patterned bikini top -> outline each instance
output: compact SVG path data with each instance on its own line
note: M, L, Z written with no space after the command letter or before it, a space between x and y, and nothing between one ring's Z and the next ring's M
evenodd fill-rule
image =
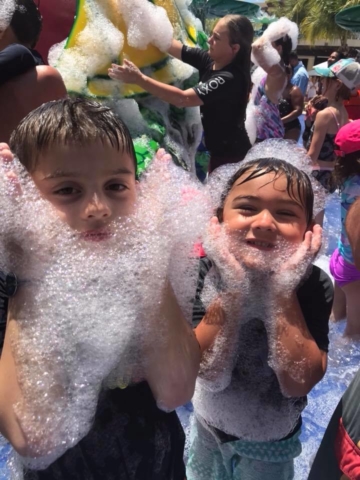
M254 105L257 107L256 112L257 138L259 140L264 140L270 138L283 138L285 133L284 126L280 116L278 105L273 103L267 96L265 91L266 75L260 82L254 101Z

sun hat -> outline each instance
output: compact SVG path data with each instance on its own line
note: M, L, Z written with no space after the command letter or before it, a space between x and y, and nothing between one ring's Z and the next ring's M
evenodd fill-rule
M360 64L352 58L347 59L342 59L337 62L329 67L327 62L324 62L318 65L314 66L314 69L319 76L331 78L336 78L340 80L343 84L351 90L359 85L360 85Z
M340 156L344 156L353 152L360 151L360 119L348 123L341 128L340 129L337 134L334 141L336 149L334 151L336 155Z

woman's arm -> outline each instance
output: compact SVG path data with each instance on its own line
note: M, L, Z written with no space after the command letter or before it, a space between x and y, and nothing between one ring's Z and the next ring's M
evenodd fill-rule
M272 102L277 104L280 98L286 83L286 73L284 68L281 64L281 57L277 51L266 38L261 37L252 44L252 56L256 63L267 73L267 77L265 85L265 93Z
M203 103L196 93L194 89L191 88L184 91L176 87L159 82L145 75L131 62L124 60L124 64L122 66L113 64L111 69L109 69L109 74L110 78L121 81L125 83L136 84L149 93L168 103L180 108L183 107L195 107L203 105Z
M182 54L183 44L179 41L175 39L173 39L170 47L167 52L172 56L180 60L181 60L182 56Z
M304 98L301 91L298 87L294 87L291 91L290 94L291 104L293 108L293 111L289 113L289 114L282 118L282 120L284 124L288 123L294 120L300 116L302 114L304 106Z

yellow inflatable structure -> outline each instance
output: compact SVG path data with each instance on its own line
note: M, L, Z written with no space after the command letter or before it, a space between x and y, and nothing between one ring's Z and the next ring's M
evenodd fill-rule
M198 80L193 68L171 57L159 49L165 39L173 36L189 46L201 46L206 48L206 37L202 30L200 21L195 18L188 8L192 0L78 0L75 20L68 38L60 44L54 46L49 53L49 63L59 69L63 77L69 93L99 99L111 104L128 125L134 138L139 170L145 169L158 146L164 147L172 153L175 162L186 168L193 169L195 152L201 135L201 123L197 109L190 109L186 111L172 107L150 96L136 85L127 85L111 80L106 73L112 62L121 64L125 58L133 62L146 74L162 82L176 85L181 88L187 88Z

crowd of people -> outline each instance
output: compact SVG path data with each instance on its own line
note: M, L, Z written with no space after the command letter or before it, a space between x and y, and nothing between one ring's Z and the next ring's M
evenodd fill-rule
M299 29L286 17L272 23L257 40L251 23L245 16L227 15L216 23L208 40L209 51L190 47L173 38L167 53L199 70L199 83L185 91L149 77L129 61L112 65L107 74L115 81L134 84L163 101L180 108L200 107L205 146L210 156L208 184L220 190L197 251L199 266L197 286L193 293L191 325L187 320L170 276L165 279L161 300L139 315L139 319L160 318L172 328L174 339L153 344L153 348L139 349L142 368L116 388L108 388L106 377L102 379L95 414L89 413L89 427L80 438L55 448L46 435L53 425L52 411L31 410L31 399L20 380L21 358L17 344L22 339L24 311L34 315L36 289L25 273L19 273L3 260L21 255L1 233L0 316L0 432L18 453L25 477L31 480L111 479L126 480L290 480L294 478L294 458L301 453L300 432L307 395L325 375L329 348L329 321L332 314L336 321L346 318L345 336L360 336L359 200L360 194L360 120L350 121L344 104L360 84L360 64L335 51L318 74L322 79L317 91L296 51ZM135 154L129 129L108 106L88 99L70 97L59 72L47 64L35 50L42 28L42 16L33 0L16 0L16 8L8 27L0 33L0 155L1 163L0 202L6 191L18 207L24 202L18 161L40 195L52 207L51 219L59 218L75 237L105 243L114 222L131 221L140 193ZM310 473L310 479L360 479L360 452L357 444L359 379L358 375L333 419ZM329 265L333 279L313 263L322 245L323 210L316 208L324 191L332 193L338 190L341 196L341 237ZM187 466L184 462L185 434L174 409L192 400L194 407ZM72 394L65 374L44 391L44 410L48 398ZM163 173L172 156L160 149L154 160L164 185L172 170ZM202 184L194 179L181 198L168 197L173 203L186 204L188 196L204 195ZM145 247L137 276L151 281ZM101 316L105 308L100 290L92 315ZM65 325L51 334L64 336L73 334ZM327 456L337 465L325 471L322 463ZM27 405L34 414L26 417L19 405ZM41 263L41 251L31 251L35 262ZM157 212L159 204L147 205L149 212ZM167 365L177 364L177 371L168 372ZM309 101L303 123L304 100ZM76 304L79 291L69 300ZM56 376L49 367L46 376Z

